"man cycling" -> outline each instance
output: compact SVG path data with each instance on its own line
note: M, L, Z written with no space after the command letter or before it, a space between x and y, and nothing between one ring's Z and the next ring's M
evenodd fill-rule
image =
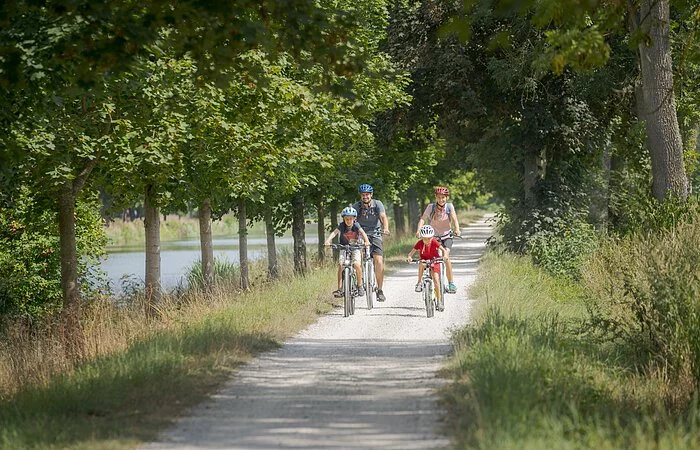
M383 261L383 257L382 234L389 234L389 224L383 203L379 200L373 199L373 187L368 184L361 184L358 189L362 200L352 206L358 211L357 219L369 238L371 245L371 252L374 262L377 285L377 301L384 302L386 298L382 291L384 270Z
M435 232L435 237L447 251L444 257L448 284L448 292L452 294L456 293L456 287L453 281L453 274L451 261L449 257L453 242L452 235L454 224L454 235L460 236L461 234L456 212L453 205L447 202L449 191L447 187L440 186L435 188L435 195L436 201L428 205L419 221L416 233L416 237L420 237L420 232L421 228L426 222L434 228Z

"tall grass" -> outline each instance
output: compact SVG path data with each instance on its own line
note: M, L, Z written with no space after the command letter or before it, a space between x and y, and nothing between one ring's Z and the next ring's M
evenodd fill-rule
M586 286L591 295L591 308L596 322L611 339L617 339L640 365L664 372L675 386L675 403L686 404L700 388L700 216L695 218L691 216L668 230L650 234L634 234L622 239L611 239L603 245L589 265L585 275Z
M668 408L664 400L673 395L674 385L660 372L641 371L616 342L600 339L599 333L592 333L584 299L587 292L580 284L552 277L532 265L530 259L491 253L484 258L472 293L476 301L472 323L454 335L456 351L444 373L453 380L443 391L443 402L449 408L447 429L454 436L456 448L512 449L545 448L589 448L593 449L650 448L659 449L700 448L698 408L696 403L690 403L680 412Z
M288 276L291 270L285 269L281 282L269 284L262 265L256 265L251 273L253 279L262 281L252 291L244 293L222 288L209 297L193 291L181 296L166 296L159 306L157 319L148 321L143 314L144 306L139 298L124 306L118 306L109 298L96 299L86 306L84 325L87 358L82 364L73 365L63 357L59 328L48 325L41 330L19 326L11 327L14 336L0 343L0 448L124 448L154 438L159 429L226 379L234 368L261 350L270 349L333 307L329 294L335 282L335 272L329 268L311 269L311 275L301 279Z

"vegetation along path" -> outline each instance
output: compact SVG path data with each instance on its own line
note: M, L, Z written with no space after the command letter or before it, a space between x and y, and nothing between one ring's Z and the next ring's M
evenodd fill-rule
M453 329L466 323L471 306L466 289L474 280L478 261L491 231L490 224L483 218L463 230L464 239L455 241L452 254L458 293L446 296L446 310L428 319L419 293L414 292L418 266L405 264L385 279L386 302L376 304L374 309L367 311L364 297L358 300L355 315L344 319L341 308L327 315L276 351L261 355L246 366L209 401L194 409L173 428L162 434L159 441L148 445L146 449L224 448L239 449L294 448L375 448L420 449L442 447L449 443L440 433L440 413L435 392L442 382L435 374L451 349L450 336Z

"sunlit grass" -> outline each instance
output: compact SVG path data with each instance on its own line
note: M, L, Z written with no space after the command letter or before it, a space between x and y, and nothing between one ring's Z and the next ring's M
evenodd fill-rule
M144 318L142 305L137 301L126 307L117 307L108 299L94 302L86 311L85 334L89 354L86 363L74 368L66 362L55 330L46 329L40 338L17 329L18 338L4 343L0 350L0 448L125 448L151 438L185 408L196 403L228 377L232 370L258 352L273 348L333 307L329 294L335 281L335 271L326 268L313 270L306 278L287 277L280 283L262 283L247 294L220 288L212 298L193 292L182 297L167 297L159 307L159 319L149 321Z
M471 325L455 334L456 353L443 373L453 380L443 392L443 400L449 411L447 428L457 441L456 448L512 449L561 448L617 449L622 448L700 448L697 408L694 404L687 413L674 417L662 402L673 388L660 374L640 372L614 343L601 341L588 331L581 288L574 283L550 277L534 267L526 258L489 254L482 263L477 283L471 291L476 303Z

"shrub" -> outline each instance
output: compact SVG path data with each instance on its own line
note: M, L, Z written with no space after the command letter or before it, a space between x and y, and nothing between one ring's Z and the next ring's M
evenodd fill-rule
M700 270L700 217L696 215L684 221L669 231L654 233L637 233L624 238L610 239L593 256L584 274L584 280L588 288L592 302L591 309L595 324L611 336L621 339L626 343L640 363L655 370L665 370L676 384L680 392L684 392L687 398L700 384Z
M595 229L588 223L572 218L568 223L565 219L555 218L547 229L542 230L530 236L528 244L533 261L551 274L576 279L580 277L581 266L589 255L593 252L596 246L597 236Z
M13 193L13 202L6 208L0 208L0 315L18 316L31 318L54 311L60 307L62 295L60 281L60 245L56 213L43 205L28 188L22 187ZM89 273L89 269L104 252L105 241L96 195L78 201L76 208L76 226L77 248L79 260L79 273L83 275L80 286L84 293L99 289L99 275Z

